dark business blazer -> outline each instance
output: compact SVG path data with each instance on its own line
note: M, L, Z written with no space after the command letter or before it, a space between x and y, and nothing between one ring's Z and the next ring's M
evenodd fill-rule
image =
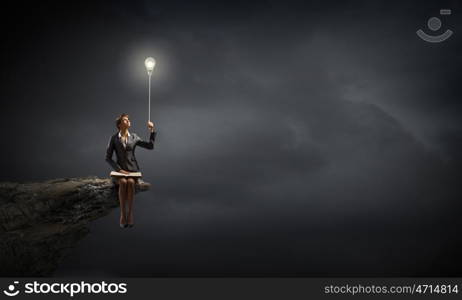
M119 132L118 132L112 136L108 144L106 154L106 160L115 171L119 171L122 169L133 172L137 172L140 171L135 155L135 151L136 145L148 149L154 149L154 143L157 132L156 131L151 133L149 142L143 140L135 133L130 133L127 142L126 147L124 147L118 136ZM112 159L114 150L116 152L117 162Z

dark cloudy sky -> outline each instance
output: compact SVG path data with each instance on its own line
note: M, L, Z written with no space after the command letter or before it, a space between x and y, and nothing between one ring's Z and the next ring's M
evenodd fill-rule
M1 181L27 181L91 175L106 177L110 169L104 159L107 142L115 130L113 119L122 112L130 113L133 131L147 138L147 78L142 61L149 55L157 59L152 86L152 118L159 131L154 151L136 150L145 180L153 183L153 190L135 197L135 228L122 231L118 226L118 211L92 224L91 232L61 266L56 275L154 276L255 275L280 276L462 276L460 221L462 146L462 79L461 5L456 1L343 1L229 1L109 1L90 4L41 2L2 10L2 110L3 146L1 150ZM443 25L436 35L450 28L455 34L442 44L430 44L419 39L415 33L420 27L425 30L428 18L441 17ZM438 16L441 8L453 9L451 16Z

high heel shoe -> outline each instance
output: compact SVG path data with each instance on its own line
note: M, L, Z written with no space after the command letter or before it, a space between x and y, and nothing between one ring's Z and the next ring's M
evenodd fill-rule
M125 224L119 223L120 228L127 228L128 226L128 224Z
M131 215L127 217L127 224L129 228L133 228L134 224L135 223L130 223L130 221L133 222L133 215Z

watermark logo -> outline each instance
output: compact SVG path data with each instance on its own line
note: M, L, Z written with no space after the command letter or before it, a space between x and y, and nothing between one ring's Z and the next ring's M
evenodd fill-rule
M15 284L19 284L19 281L14 281L14 284L10 284L7 289L3 291L4 294L11 297L18 295L20 291L19 290L15 290L16 288Z
M31 282L25 282L22 288L17 287L20 281L14 281L14 284L10 284L3 292L6 296L12 297L17 296L22 289L23 294L61 294L70 296L71 298L79 294L124 294L128 292L127 283L99 282L95 282L91 283L83 281L77 282L51 282L53 283L35 281Z
M415 33L423 40L427 42L434 43L439 43L444 41L448 39L453 33L453 32L449 29L442 33L438 35L431 35L426 33L421 29L420 29ZM427 26L431 31L435 32L441 29L442 21L437 17L432 17L427 21ZM440 15L451 15L451 12L452 13L450 9L441 9L440 11Z

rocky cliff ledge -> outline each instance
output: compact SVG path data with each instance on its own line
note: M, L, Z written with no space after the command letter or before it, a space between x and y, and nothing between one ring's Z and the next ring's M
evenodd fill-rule
M83 237L89 233L88 223L107 214L113 209L119 206L117 193L110 179L101 179L97 177L87 177L83 178L67 178L51 180L43 182L25 183L0 182L0 276L50 276L63 258ZM137 185L136 192L148 190L150 184Z

